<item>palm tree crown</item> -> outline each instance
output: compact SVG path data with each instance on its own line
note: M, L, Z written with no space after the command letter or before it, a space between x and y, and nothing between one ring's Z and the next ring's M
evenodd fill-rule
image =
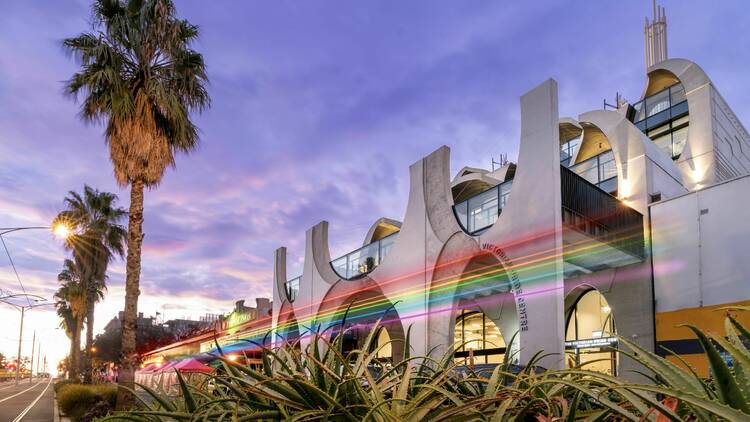
M197 145L197 129L188 116L192 110L200 111L209 106L209 97L204 85L208 82L202 55L192 50L190 46L198 37L198 28L187 21L175 18L175 8L170 0L96 0L93 5L94 31L64 40L64 45L81 63L80 71L74 74L66 86L70 94L84 96L80 115L87 121L107 120L106 135L117 181L123 185L142 180L148 187L158 184L167 166L174 166L174 152L191 152Z
M97 282L104 282L107 265L115 256L123 257L127 231L120 223L127 215L127 211L120 207L116 207L117 195L107 192L102 192L85 185L83 195L71 190L65 200L66 209L58 214L56 221L60 221L74 228L74 234L69 236L65 239L65 247L73 251L74 257L82 268L84 281L90 278Z

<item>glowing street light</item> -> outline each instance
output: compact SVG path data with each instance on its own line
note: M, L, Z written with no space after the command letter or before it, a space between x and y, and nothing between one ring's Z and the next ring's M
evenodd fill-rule
M67 239L73 232L71 228L67 224L63 223L55 223L51 228L55 236L61 239Z
M39 226L17 227L8 227L0 228L0 236L13 232L24 230L33 230L38 229L51 230L54 235L59 238L63 239L67 238L73 234L73 229L67 224L63 222L57 222L50 226Z

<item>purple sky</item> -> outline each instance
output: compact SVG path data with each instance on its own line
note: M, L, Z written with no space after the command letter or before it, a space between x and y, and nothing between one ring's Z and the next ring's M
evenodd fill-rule
M331 223L331 246L334 257L358 246L372 222L380 216L402 219L408 192L408 165L445 143L452 148L453 171L466 165L486 167L503 152L515 158L519 129L518 96L547 78L556 78L560 89L560 114L569 117L600 107L605 96L613 103L616 90L632 102L639 98L643 84L643 17L650 14L651 2L553 1L514 2L486 1L330 1L304 2L216 1L177 1L178 13L201 27L202 37L196 48L205 55L214 107L195 120L202 130L202 145L194 155L178 157L177 171L168 171L160 188L146 194L141 310L148 314L164 311L168 318L229 311L234 300L271 295L272 253L278 245L290 248L290 276L300 273L305 230L324 218ZM0 226L45 225L60 209L65 192L87 184L119 194L123 207L128 205L128 191L115 186L101 127L84 125L77 117L77 104L62 94L62 83L77 69L59 45L62 39L88 29L89 1L18 1L5 4L0 19ZM750 86L745 79L750 58L750 18L745 1L662 0L668 11L670 57L686 57L702 65L743 122L750 113ZM51 298L65 252L48 233L26 231L5 238L28 291ZM119 261L111 266L109 296L97 313L97 327L102 327L122 306L124 267ZM34 311L25 336L34 328L59 341L65 341L51 312ZM0 288L21 291L6 258L0 254ZM14 354L15 328L0 334L0 353ZM2 307L0 318L17 327L17 315Z

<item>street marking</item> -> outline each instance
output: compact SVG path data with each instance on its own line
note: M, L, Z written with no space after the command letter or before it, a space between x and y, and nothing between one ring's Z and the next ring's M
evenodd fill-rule
M16 385L14 383L10 383L12 384L1 388L0 389L1 390L7 389L12 387Z
M10 385L0 388L0 391L3 390L19 385L20 383L19 384L15 384L15 382L11 381L10 382L11 385ZM23 379L21 379L21 382L23 382Z
M26 415L37 403L43 396L46 392L51 384L52 380L51 376L50 379L48 383L44 389L38 397L20 414L13 420L13 422L17 422L21 421L22 418L26 416Z
M8 400L20 395L32 389L41 384L41 382L40 382L27 389L15 394L10 396L3 399L0 399L0 403L1 403Z

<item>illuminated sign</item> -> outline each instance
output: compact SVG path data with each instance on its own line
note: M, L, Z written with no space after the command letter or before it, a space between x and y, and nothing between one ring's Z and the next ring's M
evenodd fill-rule
M565 348L571 348L576 349L589 348L606 347L618 344L617 337L601 337L599 338L585 339L565 342Z

